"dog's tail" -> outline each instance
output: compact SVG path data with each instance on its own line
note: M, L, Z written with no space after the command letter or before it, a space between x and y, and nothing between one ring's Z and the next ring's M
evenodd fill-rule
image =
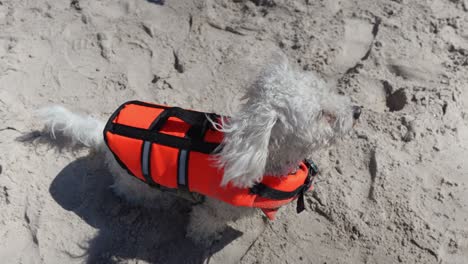
M45 131L49 132L54 140L56 137L56 133L70 140L74 144L81 144L89 148L100 150L104 147L103 134L102 134L105 124L105 123L89 116L84 116L72 112L61 106L51 106L38 111L39 116L45 121Z

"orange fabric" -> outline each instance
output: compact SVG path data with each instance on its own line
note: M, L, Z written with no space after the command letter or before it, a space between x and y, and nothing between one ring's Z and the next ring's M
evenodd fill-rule
M221 200L232 205L261 208L268 218L273 219L279 207L292 201L298 197L282 200L273 200L251 193L248 188L238 188L229 184L225 187L220 186L224 170L215 167L215 162L212 155L194 151L190 151L188 155L188 190ZM153 181L168 188L178 188L177 178L179 149L152 143L151 148L150 170ZM106 141L110 149L135 177L145 182L141 166L141 157L143 140L126 137L109 132L105 132ZM164 109L133 104L129 104L124 106L112 121L114 123L144 129L148 129L157 116L161 114ZM281 177L265 176L262 183L275 190L290 192L295 190L305 182L308 174L308 167L302 162L296 173ZM170 117L161 129L162 133L183 138L190 127L190 125L175 117ZM223 137L222 133L213 129L208 129L204 138L205 142L220 143Z
M143 141L113 134L108 131L106 134L109 148L129 169L131 173L141 180L145 180L141 172L141 166L140 155L135 155L135 150L141 149Z
M264 213L270 220L274 220L277 212L279 208L271 209L265 208L261 208L261 209Z
M160 108L151 108L133 104L125 105L125 111L120 111L119 115L112 122L134 127L146 129L150 126L153 120L160 114L161 114L164 109Z
M151 158L150 162L151 174L152 177L155 182L163 186L170 188L178 188L177 179L177 165L178 149L176 149L169 147L156 144L152 144L151 157L158 157L156 158ZM136 156L140 157L139 152Z

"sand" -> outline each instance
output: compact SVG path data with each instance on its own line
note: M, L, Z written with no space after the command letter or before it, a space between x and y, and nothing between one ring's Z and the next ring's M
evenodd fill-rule
M468 1L464 0L361 0L283 1L277 0L195 1L167 0L162 4L157 1L133 0L31 0L23 1L1 0L0 8L0 261L4 263L328 263L468 263ZM35 110L51 104L59 104L104 119L124 101L135 99L223 113L236 108L243 89L275 52L283 52L292 63L306 71L313 71L364 108L361 121L351 135L332 148L311 155L321 168L315 192L306 195L306 212L296 215L294 205L283 208L276 221L263 225L260 218L233 223L221 241L211 248L199 248L183 236L190 207L181 200L169 210L149 209L128 205L110 191L111 177L99 158L81 149L71 151L49 146L39 132L41 125L34 115Z

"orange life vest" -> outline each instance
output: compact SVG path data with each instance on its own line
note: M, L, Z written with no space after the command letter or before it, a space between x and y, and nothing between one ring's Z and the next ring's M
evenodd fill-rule
M306 161L302 162L296 172L281 177L265 176L262 181L251 188L238 188L229 183L225 188L220 186L224 170L215 167L212 154L217 151L224 134L213 128L208 120L207 115L214 121L222 117L218 115L136 101L130 101L119 107L110 118L104 130L104 138L107 145L121 166L132 175L145 182L151 186L186 190L221 200L234 206L259 207L272 221L279 207L299 198L297 208L298 213L304 209L303 194L312 188L312 181L317 171L316 167L313 163Z

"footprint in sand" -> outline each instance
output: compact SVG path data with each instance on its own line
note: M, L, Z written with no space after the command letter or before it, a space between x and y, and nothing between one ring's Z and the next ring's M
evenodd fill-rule
M8 74L8 72L13 71L17 71L17 66L18 60L14 55L14 50L17 43L17 41L14 37L8 36L0 36L0 59L3 63L0 63L0 76Z
M359 76L355 79L357 83L356 82L356 86L359 87L360 92L355 95L358 102L359 102L367 108L377 112L383 113L387 110L386 101L386 96L387 94L383 82L387 81L381 81L371 76L367 76L369 75L365 73Z
M423 59L417 59L415 58L410 61L406 59L405 60L395 59L389 59L387 64L387 68L389 72L396 76L400 77L405 80L420 81L428 81L433 80L439 76L442 71L440 62L438 60L435 56L431 56L431 57Z
M107 64L107 61L111 58L112 50L112 35L108 32L95 33L94 30L89 29L86 25L80 22L68 25L62 33L65 41L64 53L64 57L73 70L77 71L83 75L88 77L92 77L96 75L96 69L100 68L103 64Z
M7 17L8 13L8 7L5 5L0 5L0 24L3 24Z
M340 72L345 72L352 67L363 58L365 57L369 50L374 38L373 30L374 26L370 23L364 20L356 19L346 19L344 25L345 30L340 53L337 57L335 64Z

